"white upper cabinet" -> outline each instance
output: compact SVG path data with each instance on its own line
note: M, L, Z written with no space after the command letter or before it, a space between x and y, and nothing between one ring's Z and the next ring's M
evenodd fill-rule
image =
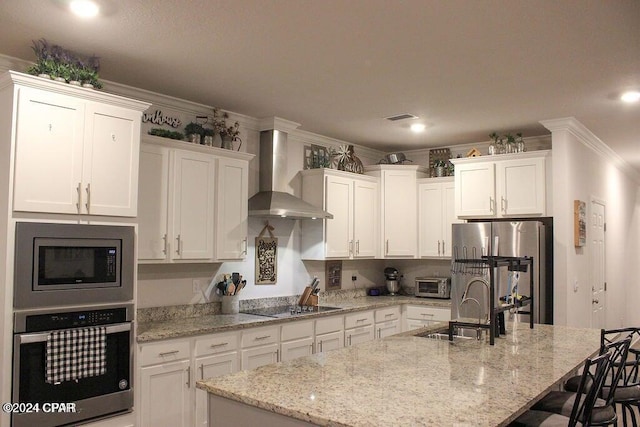
M172 262L206 262L221 259L242 259L246 254L248 186L248 162L253 156L249 154L198 146L191 147L186 144L145 135L141 148L140 163L138 231L138 258L141 263Z
M333 215L333 219L309 220L301 222L302 232L302 259L341 259L374 258L378 252L378 228L379 192L377 178L328 169L302 170L302 196L305 201L322 208Z
M14 211L135 217L137 213L138 161L140 142L140 124L142 112L149 104L17 73L9 72L2 77L11 80L14 88L13 96L17 98L12 114L15 132L15 172L13 206Z
M453 178L428 178L418 180L418 217L419 257L451 257L451 224L461 222L456 218L454 206L455 186Z
M217 189L216 196L216 259L221 260L242 260L247 256L248 190L248 164L246 160L219 158L218 163L216 185Z
M550 152L546 150L514 154L461 159L451 159L455 165L455 208L457 216L463 218L476 218L542 216L547 214L546 207L546 195L547 175L549 166L546 159Z
M418 166L392 165L377 165L365 167L366 173L379 178L381 187L381 206L380 210L381 224L380 223L382 254L382 258L413 258L417 256L417 247L418 243L417 234L417 179L425 177L424 169Z

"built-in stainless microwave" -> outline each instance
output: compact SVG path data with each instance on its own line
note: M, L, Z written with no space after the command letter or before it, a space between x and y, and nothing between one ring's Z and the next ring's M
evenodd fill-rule
M80 305L94 303L123 302L133 300L133 290L135 255L134 248L135 232L132 226L119 226L18 222L16 226L14 290L14 308L19 309L27 309L66 305Z
M450 278L435 277L417 277L415 283L416 283L415 290L415 295L419 297L427 297L434 298L449 299L451 287L450 282Z

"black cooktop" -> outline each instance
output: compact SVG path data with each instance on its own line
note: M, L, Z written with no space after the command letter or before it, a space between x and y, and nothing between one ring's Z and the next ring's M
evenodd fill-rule
M242 310L241 313L277 318L285 318L299 316L338 310L342 309L338 307L320 306L292 306L286 305L284 306L279 306L258 308L254 309Z

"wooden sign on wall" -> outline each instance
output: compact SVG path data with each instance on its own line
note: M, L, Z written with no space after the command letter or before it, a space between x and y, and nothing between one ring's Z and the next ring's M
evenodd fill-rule
M574 200L574 247L582 247L586 245L586 202L578 200Z

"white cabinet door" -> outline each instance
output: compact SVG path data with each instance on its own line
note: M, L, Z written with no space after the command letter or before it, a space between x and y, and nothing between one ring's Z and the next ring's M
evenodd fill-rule
M149 144L142 144L140 155L138 202L138 260L168 260L169 243L168 228L168 194L170 149Z
M242 350L241 358L242 360L241 364L242 370L248 370L255 369L261 366L278 362L279 345L276 343L268 345L250 348Z
M243 260L247 253L248 183L248 163L243 160L220 158L218 163L216 184L217 188L216 209L216 258L220 260Z
M142 427L191 427L191 416L192 412L190 394L190 360L184 360L153 366L141 367L141 391L140 395L141 401L136 406L141 412L140 418Z
M238 352L233 352L218 354L204 357L196 358L195 365L197 372L197 378L200 380L221 376L237 372L239 369L239 359ZM207 405L208 393L200 389L195 389L196 395L195 425L199 427L208 426L208 403Z
M174 153L173 214L172 259L188 259L209 260L213 259L214 228L215 164L215 158L206 154L177 150Z
M419 240L419 253L420 257L434 257L441 256L443 214L442 203L442 185L439 183L420 183L418 186Z
M325 176L326 188L325 192L326 202L326 210L332 214L334 218L326 220L325 243L326 247L324 255L328 258L350 258L353 241L352 221L353 223L353 180L337 176Z
M545 158L528 158L526 159L496 162L496 181L499 207L501 216L527 215L543 215L545 211Z
M84 189L82 185L82 165L84 130L85 103L70 97L28 88L20 88L17 113L15 168L14 191L14 210L21 211L44 212L75 214L79 213L82 202L80 198Z
M378 252L378 235L379 187L376 182L367 181L359 179L354 179L353 198L353 258L374 258Z
M87 199L85 203L86 213L97 215L111 215L135 217L137 212L138 173L140 141L140 112L96 103L88 103L86 109L85 142L83 166L83 180L86 186L85 190Z
M416 175L415 171L396 170L382 170L383 190L382 225L384 246L383 251L385 257L415 257L417 253L417 224Z
M284 342L282 342L281 347L281 361L286 361L301 357L313 355L313 337L307 337L301 339Z
M335 332L317 335L315 339L315 349L316 353L325 352L345 347L344 346L344 332L341 330Z
M418 219L419 251L420 257L451 257L451 224L460 222L456 216L454 204L455 198L455 185L453 180L448 179L444 182L428 182L433 179L419 180L418 189Z
M398 320L394 320L382 323L376 324L376 338L380 339L392 335L396 334L401 332L400 321L398 318Z
M457 216L455 210L455 183L452 181L443 184L442 195L442 203L443 209L442 218L443 222L442 239L441 255L447 257L451 257L452 253L452 224L463 222Z
M374 331L374 325L370 325L364 327L346 330L345 331L345 336L346 346L350 346L365 342L374 340L375 336Z
M495 172L494 163L488 162L477 163L456 164L455 169L455 205L456 215L460 217L491 217L496 215L495 180Z

